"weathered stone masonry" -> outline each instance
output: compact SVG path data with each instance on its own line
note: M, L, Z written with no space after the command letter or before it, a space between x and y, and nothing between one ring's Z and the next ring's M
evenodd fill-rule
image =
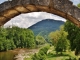
M0 5L0 26L4 25L4 24L12 18L22 13L24 13L37 12L42 11L54 14L58 15L69 20L75 24L76 25L80 27L80 9L78 7L74 6L72 2L68 0L13 0L11 1L6 1L1 4Z

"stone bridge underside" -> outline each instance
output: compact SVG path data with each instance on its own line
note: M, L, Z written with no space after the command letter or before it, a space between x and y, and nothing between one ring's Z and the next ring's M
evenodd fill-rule
M76 25L80 27L80 9L78 7L74 6L72 2L68 0L13 0L11 1L6 1L1 4L0 5L0 26L4 25L4 24L12 18L22 13L38 12L41 12L42 11L54 14L58 15L69 20L75 24Z

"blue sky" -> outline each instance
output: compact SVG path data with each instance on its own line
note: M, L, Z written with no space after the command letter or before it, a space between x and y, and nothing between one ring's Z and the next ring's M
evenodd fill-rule
M0 3L4 2L6 0L0 0Z
M74 3L72 4L78 5L76 4L80 3L80 0L70 0Z
M18 16L13 18L8 22L3 26L5 26L16 25L23 28L27 28L36 23L43 20L44 19L52 19L65 21L67 20L59 16L52 14L44 12L34 12L32 13L22 14ZM70 0L73 1L73 4L76 5L79 3L80 3L80 0ZM5 1L8 1L6 0L0 0L0 4L1 3Z

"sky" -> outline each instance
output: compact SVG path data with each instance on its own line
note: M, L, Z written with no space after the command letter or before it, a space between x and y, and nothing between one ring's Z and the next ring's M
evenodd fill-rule
M65 21L67 20L59 16L52 14L44 12L34 12L32 13L22 14L13 18L3 26L16 25L23 28L27 28L38 22L43 20L44 19L52 19ZM71 0L75 6L76 5L79 3L80 3L80 0ZM8 0L0 0L0 3L4 3L2 2L6 1Z

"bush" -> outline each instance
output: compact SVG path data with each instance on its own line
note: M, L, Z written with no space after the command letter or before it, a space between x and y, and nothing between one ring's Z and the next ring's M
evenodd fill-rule
M48 46L50 45L46 46L40 49L38 53L36 53L32 56L32 60L46 60L47 52L50 46Z

